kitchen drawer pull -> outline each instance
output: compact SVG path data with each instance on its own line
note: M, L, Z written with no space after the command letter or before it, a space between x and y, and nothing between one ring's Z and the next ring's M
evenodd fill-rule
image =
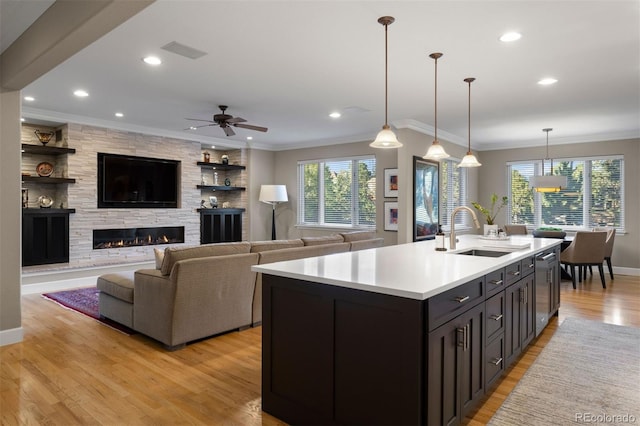
M550 253L546 255L541 258L544 261L546 261L555 257L555 253L553 252L551 253Z
M503 280L491 280L490 283L496 285L501 285L503 282Z
M463 296L465 297L459 296L454 299L459 303L462 303L468 300L469 298L469 296Z
M520 275L520 271L513 271L509 272L511 275L518 276Z
M492 315L491 318L492 319L495 321L498 321L503 318L503 315L501 314L497 315Z
M528 265L528 268L534 268L535 264L534 266L534 263L532 263Z
M501 362L502 364L503 358L497 358L499 359L494 359L496 360L489 362L497 366L497 364L498 366Z

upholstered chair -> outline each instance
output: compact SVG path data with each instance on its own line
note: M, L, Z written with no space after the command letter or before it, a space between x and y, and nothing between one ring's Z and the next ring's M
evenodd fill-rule
M592 230L595 232L607 232L607 237L605 247L605 260L607 263L607 265L612 281L614 277L612 270L612 265L611 258L615 239L616 229L611 227L603 227L599 228L597 227Z
M527 230L526 225L504 225L505 231L508 235L525 235L527 234Z
M576 266L578 266L579 279L581 282L582 276L581 271L584 266L598 266L603 289L606 288L603 265L605 254L605 249L607 232L577 232L572 242L566 250L562 251L560 258L561 263L571 268L571 273L573 288L576 289Z

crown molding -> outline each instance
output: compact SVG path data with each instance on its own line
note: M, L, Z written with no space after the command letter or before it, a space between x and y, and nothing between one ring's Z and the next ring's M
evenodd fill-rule
M434 136L435 132L435 128L432 126L422 122L412 119L402 119L391 122L397 129L410 129L423 134ZM439 129L438 132L442 140L465 147L467 146L467 140L449 132Z

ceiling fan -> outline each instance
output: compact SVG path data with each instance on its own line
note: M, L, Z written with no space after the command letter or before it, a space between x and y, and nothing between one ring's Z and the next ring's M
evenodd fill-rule
M234 117L225 113L228 106L224 105L218 105L222 113L213 115L213 121L209 120L186 118L188 120L206 122L211 123L195 126L183 130L194 130L202 127L213 126L220 126L224 131L227 136L232 136L236 134L231 127L236 127L263 132L267 132L268 128L264 127L247 124L243 124L248 120L238 117Z

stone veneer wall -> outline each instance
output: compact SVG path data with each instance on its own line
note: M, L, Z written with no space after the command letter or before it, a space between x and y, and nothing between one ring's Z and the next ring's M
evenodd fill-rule
M246 207L248 203L248 191L217 191L212 193L198 189L203 173L213 173L201 169L197 162L202 161L203 153L200 142L196 142L70 123L59 128L62 132L62 140L57 142L53 138L48 145L77 149L76 153L58 156L23 155L21 170L36 176L35 167L40 161L54 162L55 170L52 176L75 178L77 183L53 185L24 184L29 187L29 207L37 208L37 196L44 194L53 196L55 208L62 202L65 208L72 208L77 211L70 215L70 244L69 263L24 267L23 272L34 272L58 269L77 268L147 261L154 259L153 248L166 246L146 246L93 250L93 229L129 228L134 227L185 226L185 245L196 245L200 243L200 216L197 210L202 199L208 203L210 195L217 195L220 206L227 200L231 207ZM179 208L175 209L164 208L158 209L143 208L137 209L97 208L97 152L177 160L181 161L180 195ZM245 149L227 151L210 149L212 162L219 162L222 154L229 155L229 163L245 165L247 170L220 172L219 178L222 186L226 177L230 178L232 186L248 187L248 157ZM24 123L22 127L22 143L40 145L33 130L50 131L57 129ZM245 211L243 218L243 240L247 240L249 212Z

